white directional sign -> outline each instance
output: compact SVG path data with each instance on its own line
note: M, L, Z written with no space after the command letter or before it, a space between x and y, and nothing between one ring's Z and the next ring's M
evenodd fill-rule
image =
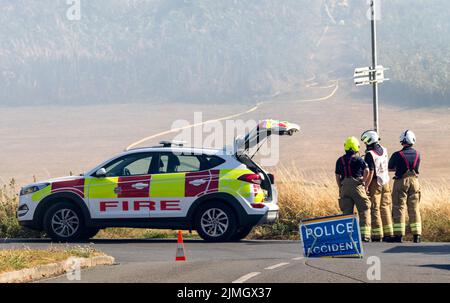
M363 77L368 76L366 77L370 76L370 68L368 67L365 67L361 68L356 68L354 72L354 77Z
M384 68L382 65L378 65L374 70L369 67L356 68L354 71L354 82L356 86L373 84L374 83L383 83L384 81L388 81L389 79L384 78L384 71L389 69L388 68ZM375 77L372 77L373 73L375 73Z

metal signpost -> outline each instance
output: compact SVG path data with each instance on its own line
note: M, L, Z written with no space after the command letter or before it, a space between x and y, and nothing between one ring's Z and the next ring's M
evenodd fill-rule
M381 65L378 65L377 50L377 38L376 21L377 17L376 12L377 11L376 6L377 0L371 0L370 7L371 28L372 54L372 66L370 67L356 68L354 72L354 81L357 86L362 85L367 85L372 84L373 88L373 107L374 129L375 131L380 132L379 124L378 105L378 84L383 82L389 80L384 78L384 71L388 70Z
M378 64L377 53L377 47L376 40L377 42L376 34L377 36L376 25L376 9L375 4L376 6L375 0L372 0L370 5L371 7L371 32L372 54L372 69L376 69ZM378 108L378 84L376 80L375 72L371 72L371 78L373 82L373 104L374 126L374 130L379 132Z
M300 225L300 233L304 256L308 258L317 257L351 257L362 258L363 254L362 248L361 235L357 216L353 215L339 215L335 216L317 218L303 221Z

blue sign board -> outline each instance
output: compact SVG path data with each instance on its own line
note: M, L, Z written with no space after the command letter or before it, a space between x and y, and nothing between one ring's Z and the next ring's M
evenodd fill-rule
M362 258L363 251L362 250L361 235L357 216L353 215L340 215L337 216L317 218L304 221L300 224L300 234L305 257L355 257Z

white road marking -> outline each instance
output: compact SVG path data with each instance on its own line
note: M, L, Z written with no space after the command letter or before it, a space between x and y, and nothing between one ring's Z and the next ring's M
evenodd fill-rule
M304 259L304 257L302 256L300 257L292 258L292 260L296 261Z
M260 274L260 272L252 272L248 274L247 274L232 282L233 283L243 283L248 280Z
M265 268L266 270L270 270L278 268L289 264L290 263L282 262L284 263L279 263Z

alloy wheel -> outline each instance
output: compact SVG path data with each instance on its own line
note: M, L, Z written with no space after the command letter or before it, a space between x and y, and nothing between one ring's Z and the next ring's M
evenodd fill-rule
M204 232L208 235L212 237L219 237L223 235L227 231L229 224L229 219L227 214L222 210L218 208L213 208L206 210L203 214L201 218L201 227Z
M80 221L78 216L74 210L68 209L60 209L52 215L51 225L52 229L59 237L66 238L73 236L78 230L80 225Z

